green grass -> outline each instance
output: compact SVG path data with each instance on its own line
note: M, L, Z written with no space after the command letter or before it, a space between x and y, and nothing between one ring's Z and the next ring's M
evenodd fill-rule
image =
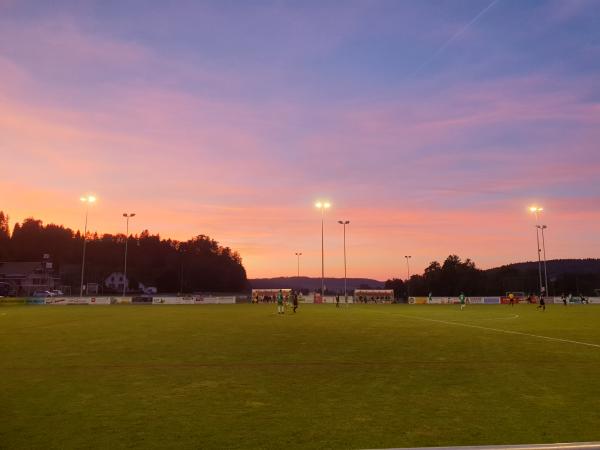
M600 344L600 307L550 305L544 314L531 305L503 306L470 306L461 312L457 306L357 305L337 310L331 305L302 305L298 315L277 316L274 305L173 306L76 306L64 307L0 306L0 448L370 448L416 446L529 443L600 440L600 348L427 320L432 319Z

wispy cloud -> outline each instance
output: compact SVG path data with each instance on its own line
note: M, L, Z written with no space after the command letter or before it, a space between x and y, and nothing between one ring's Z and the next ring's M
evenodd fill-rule
M328 22L337 8L315 11L291 6L255 10L247 21L214 5L195 17L207 26L200 35L193 34L192 19L180 17L181 32L200 41L195 49L154 11L154 17L124 30L127 19L120 16L110 26L73 14L15 21L3 18L0 30L0 153L10 169L0 182L0 204L16 221L32 215L78 228L81 224L79 193L93 191L101 198L94 210L91 228L111 232L122 231L121 209L136 210L135 226L180 239L204 232L241 252L251 277L295 272L294 251L303 250L305 273L318 273L320 222L311 205L317 196L329 196L334 206L327 218L328 271L340 275L341 236L334 220L350 219L352 273L381 278L398 274L397 254L412 253L417 268L452 251L473 258L483 266L529 258L529 218L523 208L532 201L546 204L553 237L553 256L591 256L600 250L600 241L590 232L597 220L600 125L600 104L595 72L566 73L564 69L541 69L518 73L500 70L491 77L456 77L454 73L427 74L398 90L392 81L372 95L367 88L383 75L352 63L379 51L386 58L389 42L406 36L394 32L392 16L411 22L415 34L431 11L431 5L395 10L394 3L365 4L357 2L328 28ZM265 29L252 36L252 28L267 23L283 41L268 41ZM246 39L266 45L246 55ZM415 35L415 42L433 42L430 31ZM385 26L372 32L360 17ZM214 50L200 38L216 38ZM341 83L337 98L326 93ZM354 88L364 76L365 93ZM441 22L465 23L455 17Z

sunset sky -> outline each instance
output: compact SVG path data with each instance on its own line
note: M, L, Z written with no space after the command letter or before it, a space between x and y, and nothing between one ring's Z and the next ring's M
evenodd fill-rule
M203 233L240 252L249 277L296 275L295 252L302 251L301 275L320 276L320 215L313 203L322 197L333 204L325 216L326 276L343 276L342 229L337 220L348 219L348 275L383 279L407 276L404 255L412 255L412 272L421 272L431 260L442 260L450 253L472 258L482 268L536 258L534 221L526 206L543 205L548 258L600 257L600 4L596 1L457 0L453 1L96 1L0 1L0 208L11 216L11 226L29 216L82 229L85 212L79 195L93 192L99 199L90 212L90 228L99 232L124 232L123 211L138 213L130 225L134 234L144 229L181 240Z

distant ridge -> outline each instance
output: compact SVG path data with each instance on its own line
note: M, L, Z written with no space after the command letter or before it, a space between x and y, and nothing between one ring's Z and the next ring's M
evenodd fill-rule
M255 289L268 289L283 288L300 289L319 290L321 287L321 278L303 277L278 277L274 278L262 278L249 280L251 287ZM367 278L347 278L347 284L348 290L364 288L371 288L376 289L384 287L385 282ZM328 291L342 291L344 287L344 278L325 278L325 286Z
M590 258L586 259L556 259L547 261L547 265L548 273L554 275L572 274L576 275L593 274L600 274L600 259L596 258ZM524 262L508 264L503 266L485 270L489 272L510 269L516 270L520 272L524 272L532 270L537 270L538 266L538 261L527 261L529 262Z
M585 259L556 259L547 261L548 277L554 277L564 275L573 275L600 274L600 259L596 258L589 258ZM248 279L252 288L284 288L318 290L321 288L321 278L317 277L277 277L273 278L266 278ZM526 262L513 263L493 268L483 270L484 272L491 273L499 271L510 271L522 273L533 271L537 271L538 261L528 261ZM348 289L351 290L359 288L384 288L385 282L367 278L348 278ZM344 286L344 278L325 278L325 285L328 290L333 291L342 291Z

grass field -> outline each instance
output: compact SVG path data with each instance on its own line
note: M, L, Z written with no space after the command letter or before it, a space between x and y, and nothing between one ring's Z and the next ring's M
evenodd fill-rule
M371 448L416 446L535 443L600 440L600 306L550 306L544 314L531 305L501 306L470 306L461 312L457 306L372 305L336 309L331 305L302 305L298 315L277 316L274 305L173 306L75 306L71 307L0 306L0 448Z

